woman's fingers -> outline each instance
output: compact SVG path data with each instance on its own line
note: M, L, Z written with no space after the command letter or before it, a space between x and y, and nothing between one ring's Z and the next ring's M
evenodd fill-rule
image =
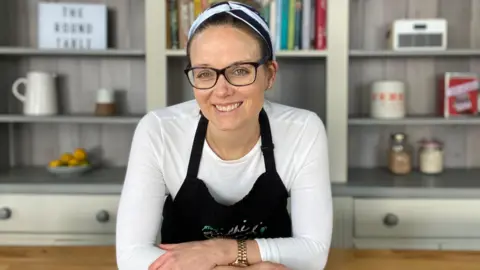
M168 253L165 253L154 261L151 265L150 265L148 270L157 270L161 269L161 266L165 265L170 258L171 256L171 254L167 252Z
M161 244L158 246L162 249L167 250L173 249L179 245L176 244Z

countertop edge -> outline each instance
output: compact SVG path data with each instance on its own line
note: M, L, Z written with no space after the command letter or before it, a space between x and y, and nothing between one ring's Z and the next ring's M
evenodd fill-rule
M470 188L448 187L437 188L435 187L386 187L364 186L360 187L331 184L332 197L347 197L388 198L442 198L446 199L453 198L480 198L480 188ZM83 184L79 183L71 184L14 184L0 184L0 194L26 193L39 194L84 194L99 195L103 194L108 195L120 195L124 184Z
M438 188L430 187L384 187L352 187L338 186L332 185L332 195L335 197L354 197L383 198L443 198L447 199L452 198L480 198L480 189L449 187Z
M22 193L45 194L99 194L120 194L122 190L123 186L122 184L0 184L0 194L5 193Z

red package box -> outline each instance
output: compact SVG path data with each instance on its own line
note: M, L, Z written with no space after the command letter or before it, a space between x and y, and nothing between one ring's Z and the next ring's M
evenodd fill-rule
M447 72L441 77L439 86L440 90L440 110L444 117L472 115L476 115L478 111L478 105L479 77L476 73L460 72Z

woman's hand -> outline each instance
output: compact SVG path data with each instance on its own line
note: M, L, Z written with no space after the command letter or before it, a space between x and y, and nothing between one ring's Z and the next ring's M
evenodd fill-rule
M288 268L282 264L278 264L269 262L262 262L255 264L244 268L242 269L253 270L288 270ZM237 270L238 268L239 267L229 266L218 266L213 269L215 270Z
M213 240L207 240L203 241L196 241L177 244L162 244L158 246L167 251L150 265L149 270L182 270L186 269L207 270L211 270L221 263L218 261L225 256L223 247Z

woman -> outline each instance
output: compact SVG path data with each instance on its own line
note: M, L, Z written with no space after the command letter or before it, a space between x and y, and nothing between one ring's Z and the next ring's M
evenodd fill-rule
M259 14L250 7L236 2L221 2L204 11L193 23L188 36L187 54L190 64L184 72L193 88L195 100L152 111L141 119L134 134L126 177L120 201L117 223L117 257L119 269L154 269L161 270L174 269L221 270L234 269L248 265L247 269L321 269L326 265L332 230L332 203L330 189L326 132L321 119L312 112L263 100L265 92L272 87L278 69L268 27ZM290 197L291 216L287 210L287 198ZM157 245L156 236L159 231L161 244Z

